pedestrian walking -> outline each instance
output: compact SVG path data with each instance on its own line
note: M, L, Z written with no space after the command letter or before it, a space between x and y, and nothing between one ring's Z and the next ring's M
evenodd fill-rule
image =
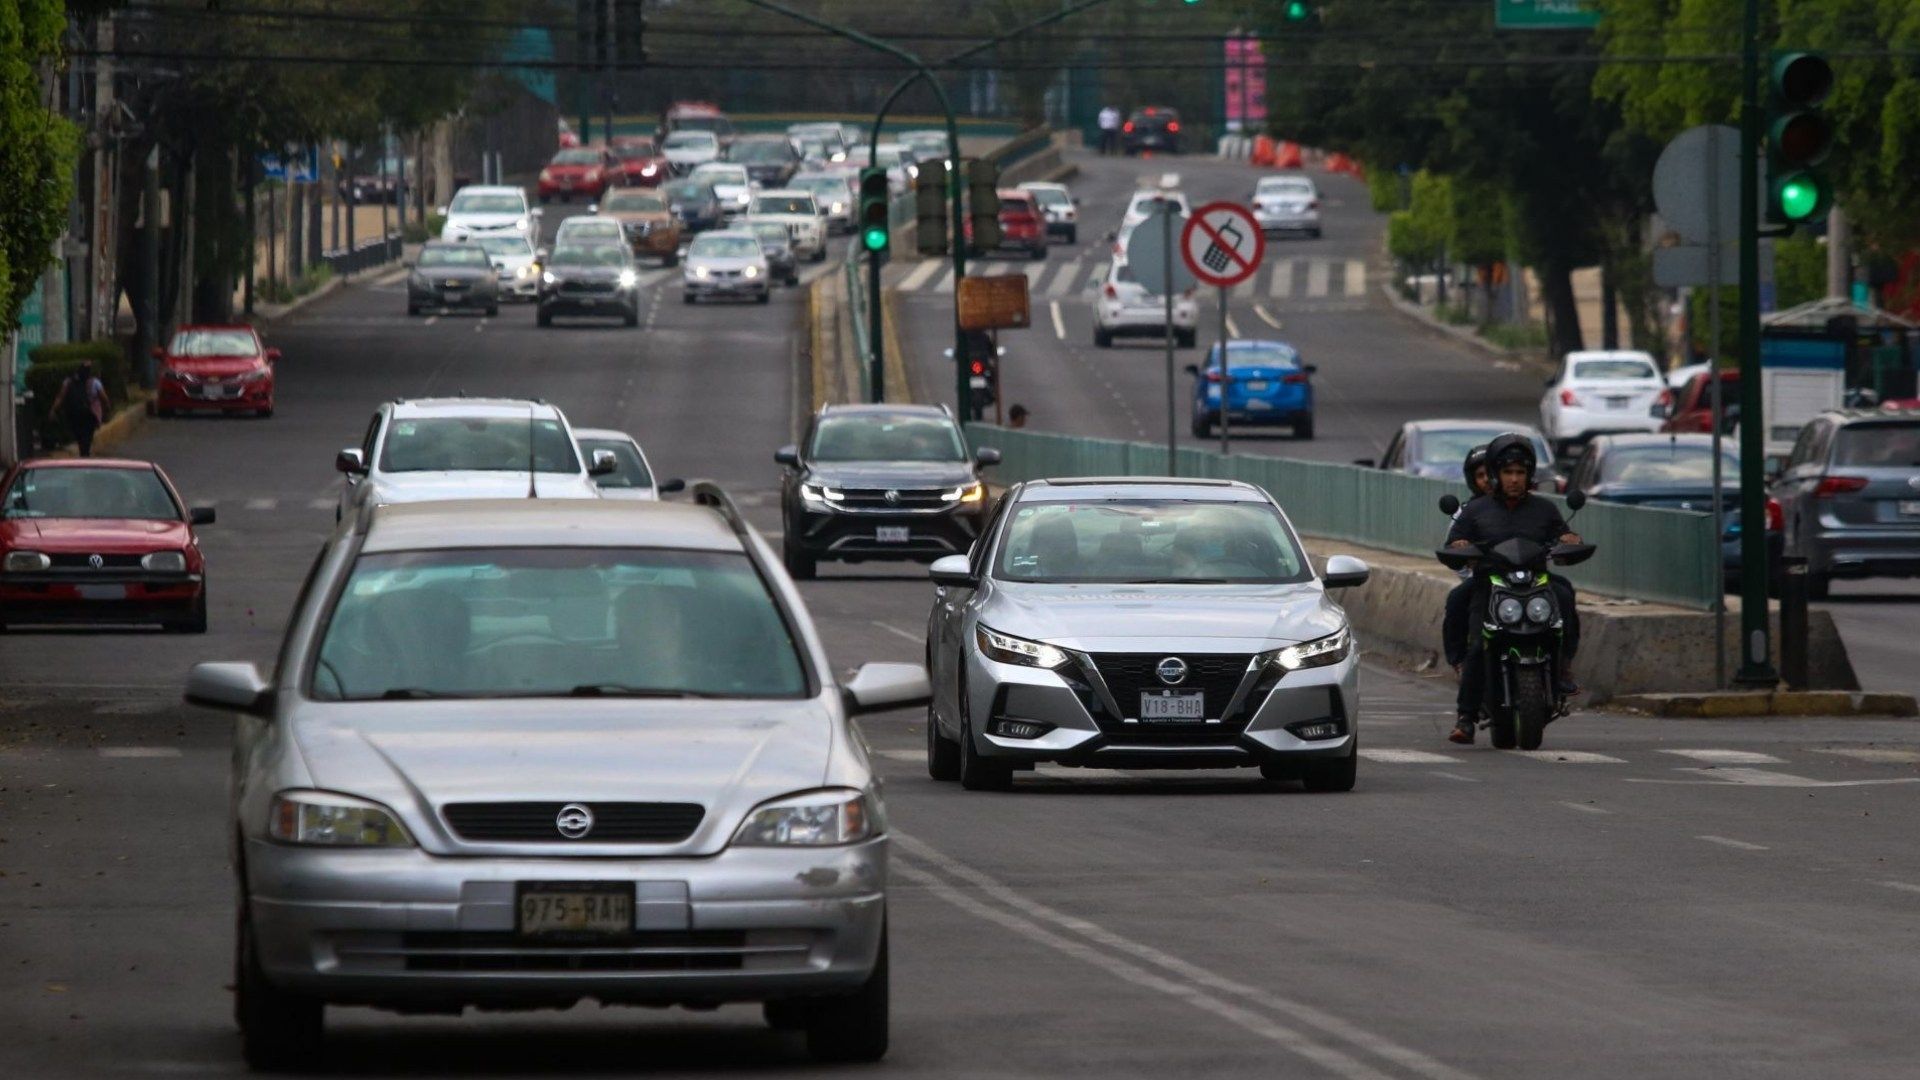
M1101 110L1098 116L1098 124L1100 131L1100 154L1112 156L1119 152L1119 139L1121 127L1121 113L1116 107L1109 105Z
M63 381L49 412L62 416L78 444L79 456L90 457L95 434L105 420L109 404L107 392L102 381L95 377L91 361L83 360L76 372Z

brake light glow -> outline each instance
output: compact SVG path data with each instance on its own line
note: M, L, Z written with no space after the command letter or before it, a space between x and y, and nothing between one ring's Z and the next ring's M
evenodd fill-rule
M1135 125L1133 121L1127 121L1123 126L1124 132L1129 133L1133 132L1135 128Z
M1776 499L1769 497L1766 503L1766 527L1769 532L1781 531L1784 526L1784 515L1782 506Z
M1561 404L1566 407L1577 407L1581 401L1571 389L1562 389L1559 396Z
M1838 495L1860 491L1866 487L1868 481L1865 477L1829 475L1822 477L1813 494L1815 498L1828 498Z
M1218 383L1222 381L1222 374L1219 369L1210 369L1205 372L1206 381L1210 383Z
M1670 407L1673 403L1674 398L1670 390L1662 389L1656 399L1656 406L1662 408Z
M1118 298L1118 293L1116 287L1110 283L1105 285L1103 291L1105 296L1109 298Z
M1303 372L1285 375L1282 379L1282 383L1288 385L1306 385L1309 381L1309 375Z
M971 362L971 374L975 376L980 376L985 374L985 365L983 361L979 360L975 360Z
M1167 131L1170 133L1178 133L1180 129L1180 124L1176 121L1169 121L1167 124Z

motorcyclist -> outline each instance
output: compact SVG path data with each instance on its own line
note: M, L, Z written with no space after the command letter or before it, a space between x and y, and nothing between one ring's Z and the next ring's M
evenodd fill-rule
M1582 543L1563 518L1555 504L1532 493L1534 475L1538 464L1532 441L1525 435L1507 432L1488 444L1487 464L1496 489L1469 502L1456 517L1447 537L1448 547L1491 547L1517 537L1545 545ZM1451 742L1471 744L1484 692L1484 666L1480 661L1480 638L1472 634L1462 671L1455 729L1447 736ZM1565 697L1579 692L1570 674L1579 639L1579 623L1572 585L1558 575L1549 575L1563 618L1560 672L1556 673L1557 690ZM1489 590L1484 578L1476 574L1468 603L1468 613L1485 609Z
M1462 581L1450 591L1445 603L1443 626L1443 653L1447 663L1458 673L1466 655L1468 615L1473 578L1470 568L1459 571ZM1468 501L1487 494L1490 488L1486 459L1488 446L1483 444L1471 448L1463 461L1463 476L1470 491ZM1457 520L1464 507L1453 516Z

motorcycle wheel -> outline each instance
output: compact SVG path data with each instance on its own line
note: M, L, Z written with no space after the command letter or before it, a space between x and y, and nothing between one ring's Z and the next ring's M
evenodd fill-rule
M1540 749L1545 726L1553 716L1553 697L1548 683L1549 675L1544 666L1519 670L1514 685L1514 718L1519 748L1525 752Z

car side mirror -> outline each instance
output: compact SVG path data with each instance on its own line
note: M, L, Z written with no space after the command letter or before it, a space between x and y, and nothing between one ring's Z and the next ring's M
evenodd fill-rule
M780 447L775 453L774 458L777 463L784 466L796 468L800 466L800 461L797 447L792 445Z
M944 587L973 588L978 584L978 578L974 575L968 555L948 555L936 560L929 565L928 572L931 579L936 585Z
M612 450L600 449L592 452L588 475L597 477L610 475L618 471L618 459Z
M1446 494L1438 502L1438 507L1442 513L1451 516L1457 513L1461 507L1461 503L1457 496L1450 494Z
M189 508L189 523L194 526L209 525L216 523L216 509L210 505Z
M1322 576L1324 587L1328 589L1341 589L1362 586L1370 579L1370 567L1362 560L1348 555L1337 555L1328 559Z
M282 351L276 347L268 347L265 352L266 359L270 363L277 363L282 357Z
M684 491L688 485L683 478L672 478L657 484L656 491L660 494L672 494Z
M983 468L1000 464L1002 460L1002 453L996 448L984 446L976 449L974 456L976 463Z
M1569 509L1577 512L1587 504L1587 498L1583 491L1576 489L1567 493L1566 502Z
M337 471L350 475L364 475L367 471L365 452L359 448L347 448L338 452L335 461L335 467Z
M931 698L930 680L926 668L919 664L905 663L868 663L859 668L841 688L844 707L851 717L894 709L927 704Z
M1353 459L1352 464L1366 468L1378 468L1376 459L1368 458L1362 458L1360 459Z
M195 664L188 675L184 696L187 703L202 707L241 711L256 715L266 715L272 706L271 689L255 664L248 662L212 662Z

